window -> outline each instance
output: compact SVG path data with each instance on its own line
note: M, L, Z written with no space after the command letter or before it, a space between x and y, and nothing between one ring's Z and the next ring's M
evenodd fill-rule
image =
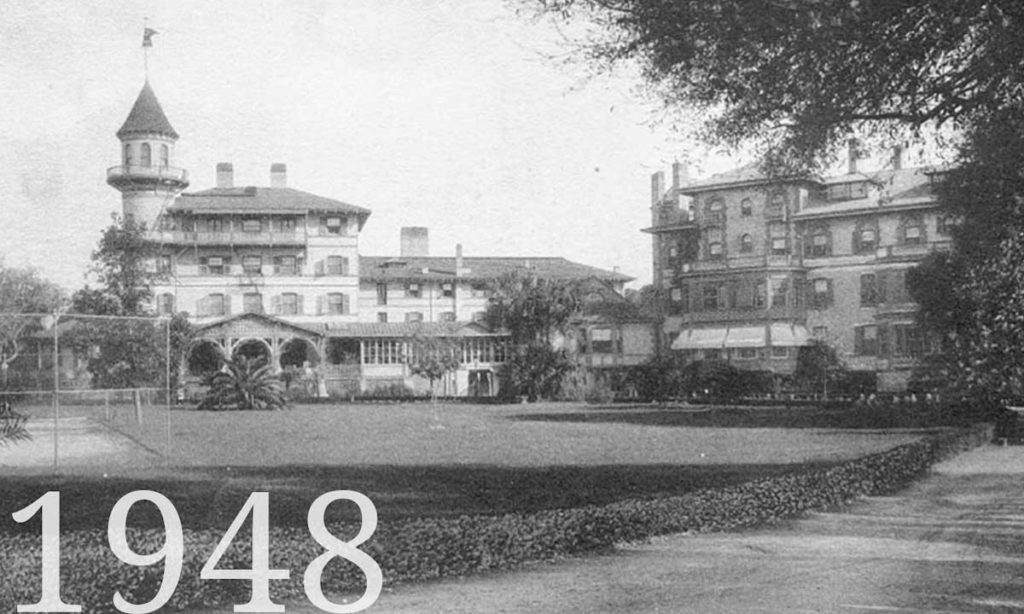
M287 233L295 231L297 226L295 217L283 217L276 220L276 226L278 231Z
M329 293L327 296L326 307L326 311L328 314L337 315L346 314L349 312L348 305L348 297L342 293Z
M867 182L861 181L830 185L827 189L827 196L828 200L849 200L866 198L868 194L868 189Z
M242 231L246 233L258 233L262 231L262 225L261 220L257 219L244 219L242 222Z
M594 353L606 354L615 353L616 345L614 338L613 329L601 328L599 329L594 329L590 331L591 347L591 351Z
M243 273L247 275L262 275L262 257L259 255L247 255L242 258L242 263Z
M740 241L740 253L751 253L753 250L753 242L751 234L742 234Z
M855 354L865 356L876 356L880 354L880 332L877 325L867 325L863 326L855 327Z
M326 260L326 271L327 275L348 275L348 259L341 256L328 256Z
M409 312L405 314L405 322L423 322L423 316L422 312Z
M826 326L815 326L812 330L812 334L815 339L821 340L825 340L827 337L828 330Z
M218 256L212 256L200 259L200 270L201 274L216 275L225 275L229 273L230 268L224 257Z
M707 211L708 216L707 223L712 224L721 224L725 222L725 207L724 202L718 199L715 199L708 204Z
M169 147L165 144L160 145L160 165L163 169L169 167Z
M123 157L125 166L131 166L134 162L132 154L132 148L130 144L125 144L123 150Z
M227 297L223 294L219 293L215 293L207 296L204 302L205 304L205 309L200 309L200 313L209 316L222 316L227 315L228 311L227 304Z
M473 313L471 319L474 322L484 322L486 318L486 311L477 311Z
M709 259L718 259L722 258L724 254L723 237L723 233L721 229L714 228L706 230L707 244L707 253Z
M157 273L161 275L167 275L171 274L173 265L172 256L168 254L160 254L157 259Z
M207 221L207 227L209 232L223 232L225 229L224 220L220 218L212 218Z
M787 303L789 284L787 279L774 279L772 282L772 307L785 307Z
M279 308L278 313L282 315L298 315L301 313L299 295L295 293L282 293L279 298Z
M875 251L877 247L877 230L874 225L859 225L855 231L853 237L853 252L858 254L867 253L871 253Z
M421 297L421 286L417 283L410 283L406 285L405 292L407 297L417 298Z
M720 360L722 356L722 351L718 349L704 349L703 352L703 360Z
M784 195L780 192L774 192L770 197L768 201L768 207L772 213L777 213L784 208L785 204L785 199Z
M682 289L677 287L670 290L670 300L673 302L678 303L682 301Z
M734 358L739 359L746 360L758 358L758 348L746 347L742 347L734 349Z
M818 226L812 229L805 245L805 255L812 257L821 257L831 255L831 235L827 226Z
M378 312L377 315L377 322L380 323L387 323L388 321L388 316L387 312Z
M746 217L750 217L752 214L752 203L750 199L743 199L740 206L741 216Z
M264 310L263 307L263 296L259 293L245 293L243 296L243 313L255 313L262 314Z
M173 315L175 311L175 298L173 294L169 293L164 293L158 296L157 309L159 315Z
M757 308L763 308L766 306L767 296L767 289L766 282L760 282L755 285L754 302L754 306Z
M441 297L446 298L454 298L455 294L454 284L450 283L443 283L441 286Z
M808 301L810 307L814 309L820 309L829 307L833 303L832 281L824 278L818 278L811 281L811 294Z
M785 255L789 253L787 234L787 229L784 223L775 222L768 225L768 231L770 239L771 255Z
M877 306L881 301L881 291L876 274L865 274L860 276L860 302L861 306Z
M444 311L439 314L439 322L456 322L456 315L454 311Z
M952 234L954 229L958 226L959 221L955 215L940 215L937 219L937 233L948 236Z
M893 326L894 340L894 355L899 357L918 358L925 356L928 351L928 345L926 336L921 329L914 325L910 324L898 324Z
M376 285L377 305L388 305L388 286L387 282L379 282Z
M906 303L913 302L909 293L906 282L906 277L907 269L892 269L879 272L878 279L880 301L891 303Z
M486 298L488 294L488 287L486 283L474 282L470 284L470 293L471 297L476 298Z
M780 359L784 359L789 357L789 347L785 346L772 346L771 353L772 358Z
M274 258L275 275L289 275L293 276L298 274L297 264L297 260L295 256L278 256Z
M141 148L141 165L145 167L149 167L152 165L151 148L148 143L142 143Z
M334 234L338 235L342 234L344 225L341 217L333 216L335 217L330 217L324 218L324 226L328 234Z
M719 309L719 299L720 287L715 284L708 284L703 286L703 298L702 305L704 310L709 311L713 311Z
M923 222L921 216L909 216L904 218L901 230L902 240L904 244L913 245L925 243L925 234Z

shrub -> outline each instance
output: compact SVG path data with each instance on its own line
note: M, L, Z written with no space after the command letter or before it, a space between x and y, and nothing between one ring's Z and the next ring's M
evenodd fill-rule
M651 499L631 499L607 505L492 516L410 519L382 524L363 548L382 568L385 585L510 568L528 562L593 551L669 533L724 531L778 520L810 509L837 505L859 496L891 492L924 473L934 462L991 440L990 427L976 427L930 437L831 467L799 470L726 488L706 489L685 495ZM160 582L163 567L130 567L110 554L103 529L62 533L62 596L67 603L83 603L86 614L115 612L110 599L116 590L135 604L150 600ZM247 601L248 583L199 581L199 571L222 536L216 530L185 530L185 560L181 581L167 609L206 608ZM38 601L40 567L38 538L27 534L0 537L0 567L6 571L0 593L0 611L14 612L14 604ZM303 596L302 571L322 550L303 529L277 527L270 530L272 567L291 569L291 579L271 582L271 596L279 601ZM329 566L322 580L327 592L363 591L365 579L354 565L337 564ZM236 541L221 560L221 567L248 568L251 559L246 538ZM129 530L131 545L138 551L152 551L164 541L162 531ZM344 539L352 537L359 527L342 523L330 527L333 534Z
M273 371L271 367L258 359L240 358L236 361L225 361L226 371L219 371L209 376L206 383L209 387L199 405L199 409L281 409L288 405L283 393L280 379Z
M585 388L584 395L584 399L587 403L594 404L605 404L610 403L614 400L615 395L610 384L602 378L592 382Z

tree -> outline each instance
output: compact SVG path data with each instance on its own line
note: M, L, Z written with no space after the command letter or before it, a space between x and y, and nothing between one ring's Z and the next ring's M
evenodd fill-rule
M835 391L838 383L842 381L845 366L834 348L824 341L819 339L813 339L810 344L799 348L796 367L793 374L793 379L796 385L805 390L819 390L827 395L829 390Z
M628 63L638 65L649 88L678 116L696 119L692 134L705 144L732 149L753 145L780 169L814 170L830 160L847 136L876 137L895 142L922 138L946 127L960 130L991 123L996 112L1019 104L1024 45L1018 34L1024 27L1024 4L1012 0L709 0L523 0L526 7L561 22L591 24L575 41L576 56L602 69Z
M549 279L514 271L500 276L491 286L491 296L483 321L494 330L509 330L514 344L528 344L536 342L551 343L555 333L565 332L571 317L579 311L580 301L573 287L569 282Z
M157 255L155 245L146 238L146 226L131 219L114 215L112 224L102 232L97 248L93 251L91 271L98 283L96 287L86 286L73 294L71 309L73 313L97 316L113 316L109 319L89 318L77 320L69 335L70 342L79 354L89 356L88 367L94 387L107 388L170 387L176 390L180 381L183 357L194 337L194 331L185 314L175 314L169 322L155 320L149 306L153 297L152 285L160 279L153 264ZM165 381L169 359L171 382Z
M556 334L564 334L568 329L570 319L580 311L581 303L573 285L568 282L537 277L536 275L513 272L499 278L492 284L491 295L484 321L492 329L509 331L512 342L509 357L499 373L502 381L502 391L505 396L524 396L531 400L555 397L560 389L562 378L574 368L565 350L553 347Z
M5 267L0 263L0 385L4 389L8 388L10 366L22 352L24 339L30 333L41 329L40 314L52 314L63 301L63 291L55 284L45 279L35 269Z
M86 286L81 297L76 295L79 306L85 306L87 300L106 311L112 308L111 297L117 301L117 315L146 315L153 296L152 286L160 278L154 265L157 254L155 244L147 239L145 223L136 223L132 217L122 218L114 214L112 224L103 231L97 248L92 254L93 264L91 270L100 285L102 295L97 295Z
M435 402L437 394L435 382L457 369L460 364L460 356L461 352L458 344L448 339L437 337L429 337L420 335L414 337L410 345L411 351L408 360L408 365L412 374L426 378L430 382L431 400Z

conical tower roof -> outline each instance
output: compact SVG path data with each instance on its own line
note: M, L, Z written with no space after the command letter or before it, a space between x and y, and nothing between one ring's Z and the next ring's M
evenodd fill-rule
M126 120L116 134L119 139L129 135L136 134L154 133L165 135L177 140L178 135L171 125L163 111L148 81L146 81L135 102Z

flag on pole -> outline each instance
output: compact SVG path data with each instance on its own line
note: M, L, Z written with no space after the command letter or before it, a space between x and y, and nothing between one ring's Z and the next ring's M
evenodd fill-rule
M159 33L151 28L146 27L144 30L144 35L142 45L142 47L147 48L152 48L152 36Z

